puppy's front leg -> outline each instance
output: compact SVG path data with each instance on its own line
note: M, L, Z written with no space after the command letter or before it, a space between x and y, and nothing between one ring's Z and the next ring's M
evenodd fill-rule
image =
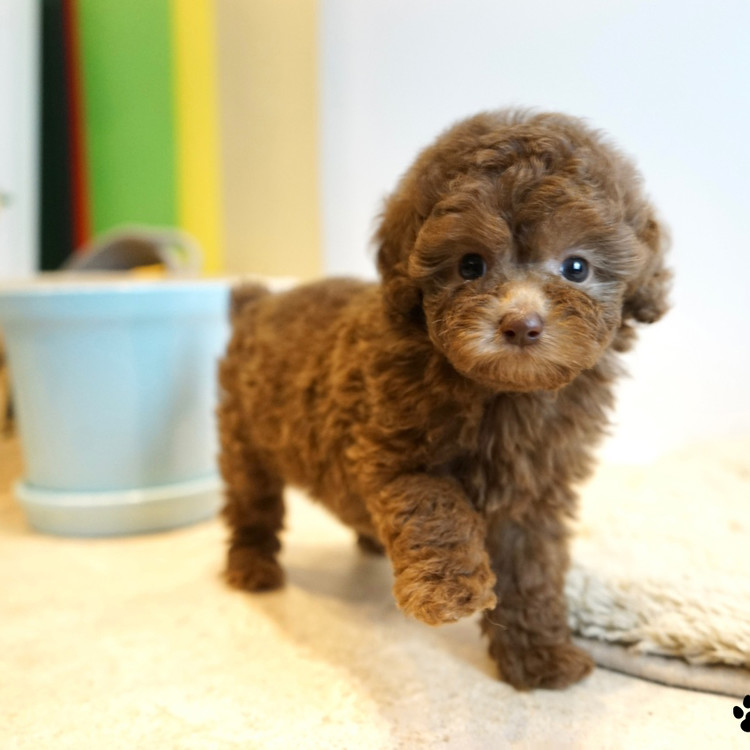
M557 512L539 509L531 519L515 521L495 516L488 519L488 547L496 577L497 607L483 617L482 628L490 638L489 650L498 665L501 678L518 689L543 688L562 688L583 678L592 670L594 663L586 653L572 644L567 621L567 609L564 593L564 579L568 567L567 532Z
M433 477L426 474L400 476L373 495L370 510L380 537L392 562L395 577L394 594L399 607L405 612L430 625L452 622L477 611L493 607L496 601L493 591L494 578L484 543L486 529L484 520L473 508L457 482L447 477Z

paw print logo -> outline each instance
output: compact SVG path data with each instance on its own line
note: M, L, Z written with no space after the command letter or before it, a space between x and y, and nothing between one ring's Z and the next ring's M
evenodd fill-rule
M740 728L745 732L750 733L750 710L746 712L741 706L734 706L733 711L734 718L743 719L740 724ZM744 697L743 702L744 709L750 709L750 693Z

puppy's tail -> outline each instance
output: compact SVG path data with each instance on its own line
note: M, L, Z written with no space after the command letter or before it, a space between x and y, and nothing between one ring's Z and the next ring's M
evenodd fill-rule
M259 283L255 282L244 282L232 288L230 299L229 313L231 321L235 321L242 312L252 303L271 293L266 287Z

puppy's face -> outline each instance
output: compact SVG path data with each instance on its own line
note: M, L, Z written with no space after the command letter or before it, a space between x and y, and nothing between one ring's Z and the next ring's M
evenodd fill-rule
M472 179L457 182L450 194L438 203L421 228L408 262L408 274L422 290L422 304L430 337L458 371L494 389L521 391L558 388L595 364L614 337L622 321L623 304L629 280L641 270L645 257L632 230L612 215L606 204L582 196L580 186L554 175L528 188L521 205L508 206L502 184Z
M649 243L659 234L648 206L638 193L635 172L609 147L600 144L575 121L564 119L561 125L580 137L578 143L557 124L543 126L502 128L460 139L459 154L453 153L456 128L423 155L412 172L413 184L407 175L396 198L396 218L403 239L392 268L383 268L383 248L379 258L386 285L397 305L420 305L431 341L459 372L495 391L557 390L585 370L593 367L608 347L626 348L628 319L652 320L662 313L666 274ZM412 215L408 221L405 192L411 196Z

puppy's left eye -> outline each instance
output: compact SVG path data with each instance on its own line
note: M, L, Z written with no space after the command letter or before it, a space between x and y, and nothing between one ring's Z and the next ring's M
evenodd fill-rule
M562 276L566 279L570 281L579 283L585 281L589 275L589 263L584 259L576 256L572 256L563 261L560 271Z
M459 266L459 272L462 277L467 280L473 280L482 277L486 272L486 264L484 258L478 254L473 253L464 255L461 259Z

